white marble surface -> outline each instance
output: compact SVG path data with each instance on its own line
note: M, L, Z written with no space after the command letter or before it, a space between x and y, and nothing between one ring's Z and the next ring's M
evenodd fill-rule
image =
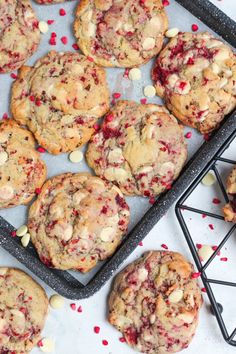
M118 342L121 335L106 322L106 300L111 284L111 280L95 295L89 299L75 302L83 308L82 314L72 311L69 305L74 301L67 300L63 310L51 310L42 336L54 338L55 343L55 354L130 354L135 353L126 344ZM173 207L153 229L143 242L143 247L138 247L124 264L127 264L138 257L145 251L151 249L158 249L162 243L166 243L170 249L179 251L191 259L187 246L175 217ZM205 295L205 303L201 312L200 324L196 335L191 345L185 352L189 354L194 354L198 351L204 354L210 354L235 353L235 348L231 347L224 342L215 319L209 312L207 299ZM217 244L223 231L227 227L222 223L204 219L204 224L201 217L192 219L190 215L186 215L193 229L197 230L196 241L211 244ZM220 302L232 304L232 310L229 314L225 305L225 318L231 331L236 325L236 305L233 306L236 291L229 288L229 292L217 290L217 295ZM222 255L229 258L228 263L220 262L219 257L216 261L217 273L235 280L236 275L234 271L236 264L229 246L223 249ZM230 16L236 18L236 0L211 0ZM0 266L15 266L27 270L17 261L0 248ZM204 200L209 201L215 196L219 197L217 188L204 189ZM55 18L51 11L52 7L48 7L47 13L40 10L40 6L35 6L42 19ZM0 115L7 110L7 98L3 97L1 92ZM195 134L191 148L192 153L200 142L199 137ZM192 19L188 17L184 22L182 28L188 30ZM181 22L180 16L176 16L176 19L171 19L171 26ZM54 292L38 279L45 288L49 296ZM203 195L200 190L193 198L194 203L198 202L198 196ZM93 326L100 326L100 334L94 334ZM69 8L70 4L60 5L54 7L57 12L60 7ZM210 232L208 224L214 222L215 230ZM108 340L108 346L102 346L102 339ZM38 354L40 349L35 348L31 353ZM229 170L229 166L224 166L224 174ZM18 222L25 219L23 214L19 218ZM3 80L9 81L9 76L4 76ZM216 206L209 203L211 210ZM63 50L63 46L59 45L57 49ZM216 269L209 270L213 275ZM41 54L46 50L41 47ZM231 245L235 248L234 239ZM136 88L141 91L141 86ZM172 4L174 0L169 0ZM200 29L204 27L200 24Z

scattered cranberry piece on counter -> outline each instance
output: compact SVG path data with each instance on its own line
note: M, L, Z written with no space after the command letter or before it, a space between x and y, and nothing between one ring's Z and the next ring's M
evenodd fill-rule
M121 93L117 92L113 93L112 97L115 99L119 99L121 97Z
M82 313L83 311L82 306L80 305L77 310L78 313Z
M147 99L145 98L141 99L140 100L141 105L142 104L146 104L147 103Z
M201 273L202 272L196 272L192 274L192 278L195 279L200 277Z
M209 228L212 230L214 230L214 225L213 224L209 224Z
M202 288L201 291L204 293L206 293L206 288Z
M185 135L186 138L189 139L192 137L192 132L187 132Z
M61 37L61 41L65 46L68 42L68 38L66 36L62 36L64 37Z
M163 7L164 6L169 6L170 4L168 0L162 0Z
M220 257L220 261L227 262L228 260L228 258L226 257L222 257L221 259Z
M202 218L206 218L208 216L206 214L202 214Z
M41 340L39 340L37 344L39 348L40 347L43 347L43 341Z
M41 188L36 188L35 191L35 192L38 196L41 192Z
M46 151L43 147L39 147L38 146L37 151L41 153L45 153Z
M77 44L75 42L73 45L72 43L72 48L76 50L79 50L79 48Z
M12 237L16 237L16 231L11 231L11 235Z
M143 246L143 242L141 240L141 243L140 241L138 245L142 247Z
M192 24L192 28L191 26L192 30L192 31L196 32L199 28L197 24Z
M197 249L201 249L202 248L202 244L196 244Z
M127 341L126 340L124 337L120 337L119 340L122 344L123 343Z
M3 120L7 120L9 118L7 113L4 113L2 117Z
M164 249L168 250L168 246L166 244L162 244L161 247Z
M50 25L54 23L56 21L52 20L47 20L48 25Z
M59 15L61 16L65 16L66 14L66 12L62 7L59 11Z
M96 326L94 327L94 331L97 335L100 331L100 327L99 326Z
M149 202L152 206L154 204L156 200L155 201L155 197L150 197Z
M75 303L71 303L70 306L73 311L77 310L76 309L76 304Z
M10 74L11 78L16 79L19 77L14 73L12 73Z
M102 340L102 344L105 346L109 345L108 344L108 341L106 340Z
M49 40L49 44L52 45L56 45L56 37L51 37Z
M215 205L222 203L220 202L222 201L217 198L213 198L212 202L214 203L212 204L217 204Z

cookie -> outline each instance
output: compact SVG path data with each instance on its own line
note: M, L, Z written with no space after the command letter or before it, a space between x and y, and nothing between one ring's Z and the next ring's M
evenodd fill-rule
M170 41L160 54L156 61L152 74L156 87L157 94L165 100L167 106L170 111L186 125L196 128L203 134L209 133L218 127L220 123L226 115L232 111L236 105L236 59L233 52L230 47L220 40L215 38L210 33L180 33L172 39Z
M146 253L139 259L124 269L116 278L111 292L109 298L109 310L108 319L111 324L121 331L128 345L143 353L154 354L175 353L183 349L187 348L195 333L198 323L199 311L202 304L201 292L196 280L192 278L193 267L180 253L161 251L154 251Z
M93 58L96 63L102 66L113 67L132 67L144 64L157 54L161 50L165 31L168 27L168 20L164 9L161 0L148 0L144 1L130 0L82 0L79 4L76 13L76 19L74 25L74 31L80 48L85 55Z
M47 181L44 185L40 194L37 199L30 208L29 215L28 225L31 236L31 240L36 248L40 258L47 266L63 270L70 269L78 270L84 273L87 272L95 266L99 260L104 260L113 254L115 250L120 243L129 223L129 208L119 189L111 184L87 173L75 174L67 173L55 177Z
M30 352L32 348L36 345L40 338L42 329L43 329L48 310L48 299L46 294L42 287L38 284L29 276L21 270L12 268L0 268L0 352L3 354L9 354L13 353L18 354L25 354Z
M65 2L67 2L67 0L35 0L37 3L45 5L55 4Z
M50 153L55 154L74 150L87 142L94 130L93 127L98 118L105 114L109 107L109 93L106 81L106 74L104 69L97 66L80 54L68 52L62 53L52 51L37 61L34 67L24 66L20 69L18 78L14 83L12 89L11 108L14 119L20 123L28 126L35 136L40 145L47 149Z
M228 203L224 206L223 211L225 218L226 221L228 221L236 223L236 167L234 167L229 176L227 180L227 186L226 190L228 194L230 199L229 203Z
M40 32L38 28L38 21L29 0L0 0L0 69L0 73L7 73L20 68L37 49L40 41Z
M0 121L0 208L7 208L23 204L27 204L35 195L36 189L41 187L45 180L47 171L45 163L40 158L40 154L35 149L35 141L31 133L25 129L21 128L17 123L9 119L9 120Z
M148 197L156 196L170 187L179 174L186 160L187 154L187 149L183 134L183 128L178 123L176 119L162 106L151 104L142 105L131 101L121 101L114 106L105 118L100 131L93 136L89 144L86 156L89 166L94 169L96 174L118 185L122 192L128 195L140 195Z

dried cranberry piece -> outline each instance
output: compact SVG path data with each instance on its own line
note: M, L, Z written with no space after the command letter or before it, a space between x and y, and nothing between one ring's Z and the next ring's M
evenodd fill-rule
M127 340L127 342L131 344L132 345L137 344L138 334L137 330L135 328L131 327L130 327L128 328L127 328L125 332L125 336Z

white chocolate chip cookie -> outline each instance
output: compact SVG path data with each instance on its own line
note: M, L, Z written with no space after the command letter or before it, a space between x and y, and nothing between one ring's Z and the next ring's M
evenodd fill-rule
M104 69L97 66L80 54L67 52L63 53L58 53L53 51L36 62L34 67L25 66L21 68L18 79L14 82L12 91L11 106L14 119L22 124L26 124L34 134L39 143L51 153L56 154L74 150L87 142L94 130L93 126L98 119L107 112L109 105L109 93L106 81L106 75Z
M95 62L102 66L115 67L132 67L143 64L148 61L160 51L162 47L164 35L168 27L168 20L164 9L161 0L150 0L146 1L130 0L116 1L118 0L84 0L79 3L76 14L76 19L74 25L75 36L77 37L79 46L84 54L93 58Z
M17 69L22 66L27 59L37 50L40 40L40 32L38 28L38 21L29 0L0 0L0 73L10 72Z
M160 353L175 353L183 349L188 347L195 333L198 323L199 311L202 304L201 292L196 280L192 278L193 266L185 260L181 254L172 252L160 251L152 251L144 254L143 257L126 267L116 278L109 299L108 307L109 311L108 318L109 322L121 332L125 338L128 345L143 353L155 354Z
M163 98L171 112L185 124L197 129L203 134L208 133L217 128L226 115L232 111L236 105L236 58L231 48L220 40L215 38L210 34L206 32L197 34L189 33L180 33L170 40L170 41L157 58L153 71L152 76L156 86L157 94Z
M38 198L32 205L29 212L29 216L28 225L32 243L34 244L41 260L48 266L63 270L68 269L78 270L82 272L87 272L95 266L99 260L103 260L112 255L117 247L120 243L129 223L129 209L120 191L110 183L88 174L73 174L69 173L54 177L45 183Z
M12 207L23 204L27 204L35 195L36 188L40 188L46 179L46 165L40 158L40 154L35 149L35 142L31 133L27 130L20 127L15 121L9 119L6 121L1 121L0 124L0 209Z
M42 329L43 329L48 310L48 301L46 293L40 285L35 282L32 278L22 271L14 268L0 268L0 350L1 353L11 353L22 354L30 352L40 339Z
M153 197L168 189L179 174L185 162L187 155L187 149L183 134L183 130L174 117L162 106L151 104L142 105L131 101L118 101L105 118L101 130L94 135L89 144L86 156L89 166L94 169L96 174L118 185L122 192L128 195L140 195L148 197Z

